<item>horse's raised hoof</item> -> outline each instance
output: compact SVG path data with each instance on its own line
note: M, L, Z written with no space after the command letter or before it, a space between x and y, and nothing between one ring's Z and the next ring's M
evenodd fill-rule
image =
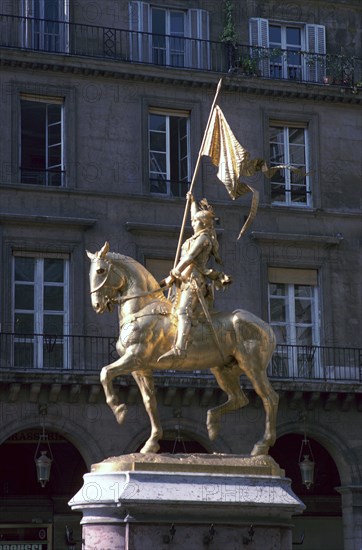
M269 447L269 445L264 443L256 443L253 448L252 453L251 451L251 456L259 456L268 455Z
M141 454L156 453L160 450L160 446L157 441L155 442L146 442L146 443L142 449L140 451Z
M128 411L127 405L123 404L116 406L113 408L112 409L118 423L121 424L122 424Z
M207 420L206 424L209 438L212 441L216 439L219 433L221 425L221 421L220 418L214 417L213 417L212 413L208 412L207 416Z

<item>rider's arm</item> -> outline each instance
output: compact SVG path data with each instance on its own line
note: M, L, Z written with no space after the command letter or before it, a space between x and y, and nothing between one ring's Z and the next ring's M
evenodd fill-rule
M209 237L205 234L202 234L195 240L187 254L182 257L175 268L171 270L171 275L177 278L182 278L182 273L188 266L192 264L199 254L207 248L211 250L211 245Z

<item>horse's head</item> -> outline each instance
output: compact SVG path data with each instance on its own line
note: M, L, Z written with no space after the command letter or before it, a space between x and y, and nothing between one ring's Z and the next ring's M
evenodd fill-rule
M87 254L91 261L90 278L90 289L92 306L96 313L103 313L107 310L112 312L117 295L124 282L119 273L115 271L111 258L108 256L109 248L109 244L107 241L102 248L94 254L88 251Z

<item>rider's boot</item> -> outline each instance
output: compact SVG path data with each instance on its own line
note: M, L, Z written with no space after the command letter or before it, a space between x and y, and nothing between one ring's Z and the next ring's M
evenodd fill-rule
M176 357L181 358L186 357L186 350L188 339L190 333L191 327L191 320L186 313L179 316L178 321L178 329L176 343L169 351L162 355L158 358L158 362L169 359L176 358Z

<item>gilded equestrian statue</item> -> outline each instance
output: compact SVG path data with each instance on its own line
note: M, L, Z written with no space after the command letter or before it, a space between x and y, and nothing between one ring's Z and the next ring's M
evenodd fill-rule
M210 369L220 388L228 395L225 402L209 410L207 416L207 429L211 441L217 437L223 415L239 409L247 404L248 400L240 385L240 376L243 372L249 379L255 391L262 400L266 416L264 434L252 449L251 456L265 455L276 440L276 422L278 398L267 377L267 368L276 345L274 333L268 324L251 313L240 309L230 312L210 312L211 324L203 313L193 320L186 353L167 355L176 342L178 321L174 305L164 294L163 289L146 268L131 257L109 251L109 243L94 253L86 251L91 261L90 278L91 299L93 308L98 314L113 310L114 306L118 306L119 326L119 336L116 347L120 358L102 368L100 378L104 389L106 401L121 425L127 412L127 404L121 403L112 382L115 377L131 374L139 387L151 425L151 434L140 453L156 453L159 449L159 442L163 434L158 414L154 383L153 372L170 369L177 371L192 371Z

